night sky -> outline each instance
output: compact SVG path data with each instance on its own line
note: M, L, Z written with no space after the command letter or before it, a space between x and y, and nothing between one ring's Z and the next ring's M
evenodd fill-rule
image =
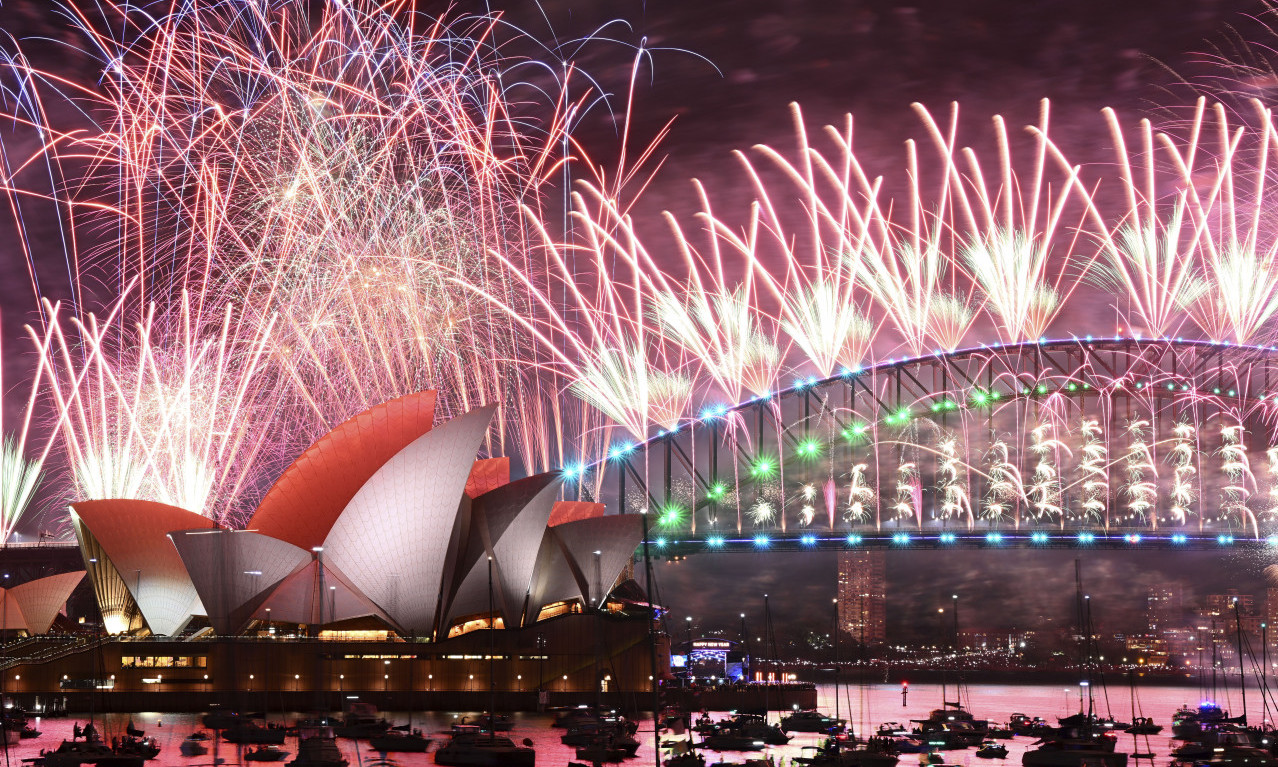
M1033 121L1043 96L1053 99L1057 138L1076 156L1101 155L1108 140L1098 109L1110 104L1129 117L1167 115L1188 101L1192 89L1176 85L1182 75L1204 88L1221 86L1213 77L1230 75L1209 62L1215 49L1235 58L1234 39L1273 43L1259 16L1264 7L1251 0L1184 0L1124 1L922 0L910 4L875 0L545 0L539 9L527 0L488 3L465 1L459 9L494 9L538 39L578 52L574 61L612 92L611 110L599 104L583 118L577 136L605 166L614 156L634 46L645 38L652 57L641 73L633 117L635 142L642 144L673 118L661 171L635 211L659 232L658 212L692 204L691 177L705 181L718 201L739 202L746 192L729 153L761 142L788 149L793 143L788 103L801 102L811 128L851 112L856 116L858 153L900 167L903 137L917 128L908 105L917 100L942 113L950 101L961 101L965 123L981 131L996 112L1015 125ZM928 620L953 593L962 599L965 629L1024 627L1049 614L1067 618L1073 598L1073 552L979 552L896 553L889 561L889 628ZM735 630L742 611L757 625L768 592L777 626L815 629L829 624L830 601L836 588L833 553L706 556L657 565L660 595L679 622L692 615L698 630ZM1130 628L1146 586L1167 580L1183 583L1188 598L1234 585L1253 592L1263 588L1260 559L1242 555L1092 553L1084 561L1084 579L1103 623ZM0 26L18 38L62 37L48 0L7 0L0 9ZM31 310L21 262L0 267L6 343L12 339L15 318ZM71 76L86 77L88 63L30 41L25 47L58 58ZM616 43L567 44L597 29ZM438 13L448 5L422 2L420 9ZM1273 83L1252 83L1253 92L1262 96ZM55 252L47 268L56 269L63 256ZM10 378L21 363L6 359Z

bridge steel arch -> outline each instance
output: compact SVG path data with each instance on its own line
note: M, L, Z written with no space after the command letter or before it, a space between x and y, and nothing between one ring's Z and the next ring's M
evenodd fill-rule
M1200 547L1278 545L1278 348L1190 340L1088 337L979 347L885 362L822 379L797 380L787 389L733 405L707 407L699 416L637 444L613 444L606 458L591 466L567 468L570 493L580 499L602 500L615 512L648 514L651 541L660 553L771 548L962 546Z

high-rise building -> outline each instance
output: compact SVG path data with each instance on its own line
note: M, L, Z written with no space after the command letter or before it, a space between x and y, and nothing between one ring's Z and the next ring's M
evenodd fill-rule
M1155 585L1148 588L1146 595L1146 608L1147 632L1152 635L1156 634L1162 630L1179 624L1182 617L1182 608L1180 590L1178 586L1166 585Z
M886 551L848 551L839 553L838 568L838 620L840 629L851 639L869 645L886 642Z

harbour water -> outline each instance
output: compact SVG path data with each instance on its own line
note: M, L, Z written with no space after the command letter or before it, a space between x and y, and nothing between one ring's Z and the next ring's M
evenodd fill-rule
M911 684L903 701L900 684L866 684L839 687L838 714L851 722L859 735L870 733L882 722L901 722L926 717L929 711L940 706L942 695L940 684ZM1038 684L1016 685L975 684L962 687L962 703L977 717L1001 723L1017 712L1050 720L1079 711L1080 686ZM155 737L163 751L150 765L193 767L215 764L215 757L227 764L240 764L240 752L235 745L220 743L205 756L183 757L178 749L184 737L201 728L199 715L145 712L132 715L112 714L97 717L97 725L107 739L123 733L128 721ZM1136 697L1137 715L1149 716L1165 728L1162 734L1145 738L1120 733L1118 751L1156 754L1152 764L1166 767L1173 744L1170 737L1170 717L1179 706L1199 704L1204 692L1196 686L1138 686ZM552 729L550 714L522 713L514 715L514 730L507 734L518 742L528 737L537 749L537 765L559 767L576 759L574 749L559 742L564 730ZM74 722L84 724L86 716L40 720L41 737L8 748L6 767L39 755L40 748L55 748L62 739L70 737ZM1098 684L1092 688L1095 712L1130 722L1133 699L1125 682L1119 681L1106 688ZM1019 737L1004 742L1010 750L1006 760L978 759L971 749L945 752L945 763L968 766L1020 765L1021 754L1033 744L1033 738ZM441 741L452 723L475 719L476 712L414 712L411 724ZM815 734L796 734L787 746L767 749L778 765L786 764L820 739ZM383 756L370 748L366 742L341 739L338 746L353 767L381 760ZM637 756L625 764L648 765L655 764L650 721L642 723L639 736L643 744ZM388 758L401 767L421 767L435 763L429 754L388 754ZM1241 714L1243 701L1236 688L1218 692L1220 705L1234 715ZM1250 690L1247 701L1249 721L1259 724L1266 715L1257 692ZM820 708L827 713L835 713L835 687L825 684L819 688ZM706 754L707 763L743 761L745 753ZM409 723L408 712L383 712L395 724ZM270 714L271 721L294 721L305 714ZM912 767L919 762L919 755L902 755L901 767ZM296 738L289 738L283 747L291 753L296 751ZM955 687L950 685L946 697L954 701ZM710 712L715 719L727 712Z

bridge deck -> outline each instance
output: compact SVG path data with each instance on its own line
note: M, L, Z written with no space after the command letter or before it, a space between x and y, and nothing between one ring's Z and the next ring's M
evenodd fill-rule
M1013 530L1009 531L925 531L834 534L829 533L780 534L776 533L695 537L653 536L649 541L651 554L658 557L679 556L710 552L814 551L953 549L999 549L1158 550L1278 550L1278 534L1260 538L1236 536L1228 533L1159 531L1074 531Z

